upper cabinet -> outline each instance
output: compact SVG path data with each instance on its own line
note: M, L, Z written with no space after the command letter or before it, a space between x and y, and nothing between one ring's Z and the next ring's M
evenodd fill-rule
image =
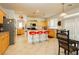
M3 24L3 16L5 16L5 14L1 9L0 12L0 24Z

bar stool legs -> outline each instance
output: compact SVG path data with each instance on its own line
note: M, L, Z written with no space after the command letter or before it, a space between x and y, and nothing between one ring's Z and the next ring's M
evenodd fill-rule
M60 47L59 45L58 51L58 55L60 55Z
M76 52L76 55L78 55L78 49Z
M69 54L69 49L68 51L68 56Z
M64 54L66 55L66 50L64 50Z

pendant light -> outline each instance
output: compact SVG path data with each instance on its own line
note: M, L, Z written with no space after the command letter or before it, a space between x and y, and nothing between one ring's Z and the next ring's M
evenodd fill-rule
M65 12L64 5L64 3L62 3L62 14L61 12L60 17L63 17L67 15Z

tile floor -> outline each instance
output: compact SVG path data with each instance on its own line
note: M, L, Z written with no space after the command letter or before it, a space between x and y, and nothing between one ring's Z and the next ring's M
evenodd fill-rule
M25 36L23 34L22 36L18 36L16 39L16 43L13 45L9 46L9 47L5 53L3 54L6 55L57 55L58 53L58 46L57 39L53 38L48 40L49 41L46 41L39 43L32 44L28 43L28 42ZM61 52L63 53L63 49Z

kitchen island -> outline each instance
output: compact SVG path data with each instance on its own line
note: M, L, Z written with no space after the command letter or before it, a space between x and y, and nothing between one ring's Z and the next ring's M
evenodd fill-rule
M28 33L28 37L27 35L28 39L28 42L31 43L41 42L49 40L48 39L48 30L29 30L27 31Z

